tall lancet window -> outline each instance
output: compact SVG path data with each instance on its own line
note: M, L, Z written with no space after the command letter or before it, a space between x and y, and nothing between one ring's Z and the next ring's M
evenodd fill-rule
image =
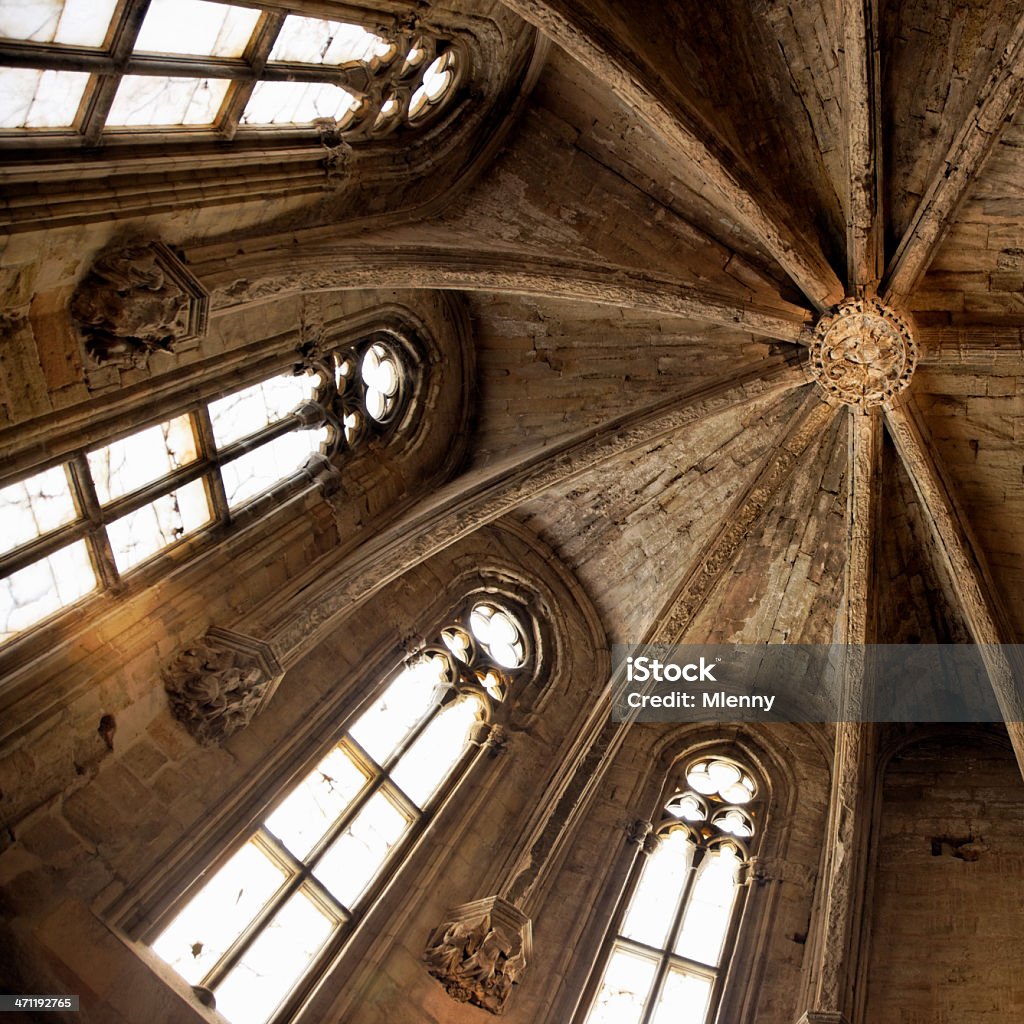
M535 632L525 609L488 596L474 599L436 634L436 641L376 691L313 767L282 795L240 847L159 925L151 947L232 1024L253 1024L288 1019L339 952L355 926L371 906L489 734L488 726L500 705L536 663Z
M735 933L738 906L756 826L757 786L751 773L733 759L704 756L687 766L685 781L664 805L664 817L654 832L623 910L584 1024L707 1024L713 1019Z

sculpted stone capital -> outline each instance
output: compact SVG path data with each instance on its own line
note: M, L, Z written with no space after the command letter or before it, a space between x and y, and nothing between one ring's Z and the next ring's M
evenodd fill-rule
M201 338L207 330L209 302L208 292L173 251L162 242L153 241L104 251L99 255L73 295L70 305L70 313L89 355L98 363L126 367L144 367L151 352L180 350L184 343Z
M284 673L269 645L253 638L212 626L200 640L176 653L162 673L172 712L202 746L214 746L248 724L268 704Z
M451 998L477 1006L497 1015L504 1011L513 986L520 981L532 955L532 928L530 920L512 904L496 895L462 905L449 911L444 922L432 933L423 956L429 973L441 983Z

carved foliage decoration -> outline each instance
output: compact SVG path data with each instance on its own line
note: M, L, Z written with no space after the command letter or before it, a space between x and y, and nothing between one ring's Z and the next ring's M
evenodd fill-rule
M908 386L918 359L917 347L908 323L890 307L874 299L849 299L818 321L811 345L811 372L821 387L844 403L867 408L888 401Z
M106 251L100 254L72 297L70 311L88 352L98 363L134 367L144 366L151 352L174 351L205 334L208 320L209 294L180 260L165 244L155 241Z
M532 930L530 920L511 904L499 897L487 897L461 906L449 912L446 921L433 932L423 956L430 974L439 980L449 995L457 1001L470 1003L497 1015L503 1012L513 987L522 977L532 953Z
M202 639L178 652L162 672L172 711L198 742L206 747L216 745L249 723L270 700L283 674L282 670L269 645L258 640L212 626Z

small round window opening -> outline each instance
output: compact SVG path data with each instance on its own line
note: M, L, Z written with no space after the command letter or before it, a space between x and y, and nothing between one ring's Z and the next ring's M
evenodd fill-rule
M405 362L397 344L383 335L376 335L333 353L328 382L321 400L335 424L335 450L343 447L354 448L373 437L382 435L399 420L405 407L408 388Z
M501 702L506 696L509 682L508 673L522 668L528 659L528 650L523 627L519 619L508 609L489 602L481 602L473 605L464 622L451 625L442 630L442 640L448 651L460 664L495 701Z
M671 817L695 826L704 826L702 831L706 839L715 836L730 836L744 841L754 836L754 826L751 817L743 808L756 795L756 786L751 776L735 763L719 758L705 758L693 763L685 773L689 789L677 791L665 804L665 811Z

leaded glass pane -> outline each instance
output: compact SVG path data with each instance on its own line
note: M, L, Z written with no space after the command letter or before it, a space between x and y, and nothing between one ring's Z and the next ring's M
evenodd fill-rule
M77 515L65 467L57 466L12 485L0 489L0 553L9 551L76 519Z
M383 794L379 792L370 798L349 825L328 849L315 868L314 874L343 905L352 907L383 866L390 852L410 827L411 819Z
M306 855L347 808L368 780L369 776L342 749L335 747L291 793L265 821L266 827L276 836L300 859Z
M265 855L251 840L243 846L203 887L153 943L153 950L192 984L198 984L285 881L285 873Z
M669 930L676 913L693 855L693 844L685 830L675 829L662 837L656 849L647 857L638 883L631 899L621 929L621 935L661 949L667 940Z
M113 522L106 529L118 571L125 572L209 522L211 515L203 480L196 480Z
M135 51L222 57L241 57L259 18L259 11L198 0L152 0L135 45Z
M609 958L595 1002L587 1018L587 1024L638 1024L647 1001L657 966L657 961L622 947L616 947Z
M209 412L216 444L222 448L287 417L302 403L313 398L319 379L315 374L283 374L230 394L209 404Z
M74 45L98 48L104 44L112 15L117 5L117 0L1 0L0 5L0 36L9 39Z
M712 851L707 854L699 870L675 946L674 953L713 967L718 965L727 932L736 889L736 877L740 862L731 847L724 847L717 851Z
M311 82L263 81L256 84L251 97L241 117L241 123L245 125L306 124L320 118L328 118L344 124L351 113L359 107L359 100L340 86L332 83Z
M90 76L86 73L24 68L0 68L0 128L65 128L73 125Z
M349 735L379 764L384 764L417 723L422 720L434 702L434 691L443 678L445 664L441 658L429 658L416 662L399 672L384 691L350 728Z
M712 980L682 968L672 967L668 972L661 989L651 1024L704 1024L712 989Z
M105 504L153 482L194 461L198 454L190 416L184 415L146 429L91 452L86 456L100 504Z
M97 582L84 541L78 541L0 580L0 640L4 640L21 631L28 628L95 589Z
M108 126L142 126L209 125L214 123L226 95L229 83L228 79L124 75L106 120Z
M270 54L270 61L337 65L354 62L373 64L390 58L396 52L393 45L357 25L289 15L286 20Z
M223 465L221 471L229 507L234 508L269 489L301 468L310 455L318 451L327 438L326 428L315 430L294 430L279 436L266 443Z
M306 971L336 926L336 922L302 890L294 894L274 916L236 966L216 988L217 1011L234 1024L261 1024L269 1019L290 990Z
M482 702L476 697L467 697L450 705L434 718L401 758L391 773L392 779L417 806L423 807L450 773L463 753L470 728L483 708Z

